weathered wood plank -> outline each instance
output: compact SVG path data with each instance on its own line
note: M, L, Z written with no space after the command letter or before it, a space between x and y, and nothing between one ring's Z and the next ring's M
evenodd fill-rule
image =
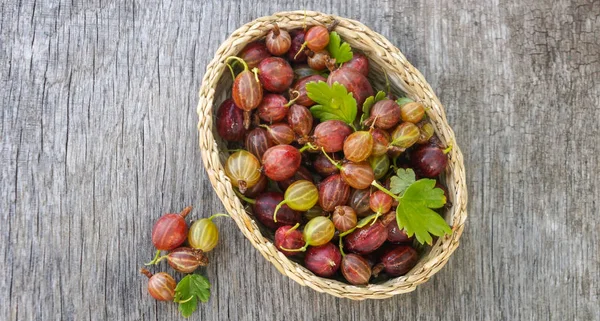
M219 221L223 243L211 255L212 263L205 271L213 283L213 298L190 319L207 320L313 320L417 319L456 320L599 320L600 239L598 235L600 150L600 1L479 2L473 0L420 2L383 0L376 5L349 1L250 2L230 1L131 1L26 1L0 3L0 149L0 261L5 263L0 276L1 320L95 319L132 320L180 319L176 305L152 302L146 295L144 282L136 270L151 256L150 228L160 214L194 204L193 218L223 210L203 171L195 133L197 93L205 67L220 43L243 22L277 11L302 9L319 10L358 19L396 43L414 65L419 68L440 96L464 153L470 197L468 224L460 247L445 268L415 292L382 301L352 302L317 293L282 276L253 249L230 221Z

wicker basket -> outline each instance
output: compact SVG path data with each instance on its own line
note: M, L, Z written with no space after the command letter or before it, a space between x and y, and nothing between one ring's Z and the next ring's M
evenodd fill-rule
M197 109L199 117L199 139L204 165L216 193L242 232L257 250L281 272L302 285L308 286L317 291L356 300L388 298L396 294L410 292L442 268L458 245L467 215L466 209L467 197L463 159L452 130L447 123L445 113L441 104L430 86L419 72L409 63L401 52L385 38L357 21L316 12L295 11L278 13L257 19L236 30L218 49L214 58L207 67L199 94L199 103ZM225 143L213 131L213 108L217 107L231 92L231 77L224 63L225 58L236 55L249 43L265 36L271 28L273 22L277 22L281 28L289 30L309 25L329 25L335 18L339 23L335 30L354 48L363 52L369 57L371 65L370 81L374 84L374 88L383 88L384 77L383 68L387 72L393 91L402 91L411 98L424 104L439 137L444 144L454 146L449 155L449 163L443 178L447 185L452 206L445 214L445 219L452 227L453 233L449 236L441 238L422 256L419 262L407 275L389 280L384 283L365 286L353 286L334 280L318 277L302 266L290 260L276 249L272 242L264 237L257 225L236 196L228 179L224 174L223 165L228 155Z

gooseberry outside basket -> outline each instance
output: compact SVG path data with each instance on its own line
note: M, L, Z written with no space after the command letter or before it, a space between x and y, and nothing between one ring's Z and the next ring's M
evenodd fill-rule
M197 109L199 117L198 130L203 162L211 182L219 198L241 231L257 250L283 274L291 278L300 284L336 296L355 300L388 298L396 294L413 291L417 285L422 284L443 267L458 245L467 215L466 208L467 196L463 158L452 130L448 124L443 107L430 86L418 70L413 67L399 50L385 38L357 21L318 12L296 11L292 12L282 12L259 18L238 28L218 49L212 61L208 64L199 93L199 103ZM318 277L299 264L290 260L276 249L272 241L264 237L255 221L245 210L224 173L224 163L229 154L225 143L215 134L213 111L222 101L230 96L232 80L224 62L227 57L236 55L249 43L262 38L272 29L272 23L277 22L282 29L290 30L313 25L328 25L335 20L339 23L335 30L352 48L360 50L369 58L371 69L369 77L375 88L384 88L386 71L394 93L401 91L414 100L422 102L427 107L427 113L443 145L452 145L447 168L442 177L447 186L452 205L445 213L445 219L452 228L452 235L438 238L434 245L424 253L419 262L407 275L391 279L383 283L364 286L354 286L335 280Z

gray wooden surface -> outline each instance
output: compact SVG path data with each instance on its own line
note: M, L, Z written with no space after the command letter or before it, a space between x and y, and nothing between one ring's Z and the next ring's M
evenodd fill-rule
M194 205L193 219L223 210L207 179L197 145L196 122L197 93L205 67L220 43L240 24L276 11L303 9L319 10L358 19L395 43L424 75L440 96L465 157L470 198L469 217L460 247L443 270L415 292L381 301L354 302L319 294L282 276L254 250L230 220L220 219L222 243L211 255L212 264L205 271L213 284L213 296L189 320L600 320L600 179L600 0L489 1L465 0L355 2L351 1L262 1L257 4L237 1L114 1L14 0L0 3L0 320L180 320L176 305L151 301L138 268L152 256L150 233L153 221L163 213Z

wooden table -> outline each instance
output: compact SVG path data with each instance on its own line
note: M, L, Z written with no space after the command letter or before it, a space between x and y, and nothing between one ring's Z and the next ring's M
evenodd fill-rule
M443 102L465 156L469 194L469 216L461 245L444 269L412 293L381 301L354 302L323 295L282 276L247 242L232 221L219 219L222 243L210 256L212 262L205 272L213 284L213 296L189 320L600 320L600 182L600 4L599 0L514 2L480 1L339 1L251 2L230 1L4 1L0 6L0 151L0 302L0 320L179 320L176 304L156 303L147 295L145 281L137 269L152 256L150 233L153 222L164 212L177 211L190 204L197 208L190 217L204 217L223 210L203 170L196 131L197 92L206 66L221 42L242 23L276 11L312 9L358 19L391 40L426 77Z

